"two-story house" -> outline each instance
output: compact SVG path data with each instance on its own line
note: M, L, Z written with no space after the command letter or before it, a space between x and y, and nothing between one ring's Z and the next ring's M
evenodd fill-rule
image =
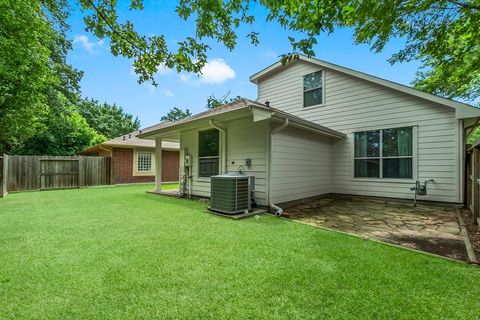
M210 176L240 171L255 176L255 199L261 205L279 204L326 194L342 194L411 199L414 193L409 189L418 181L435 180L429 186L428 194L421 199L441 202L462 203L464 192L464 151L466 135L475 127L480 117L480 110L469 105L419 91L409 87L319 60L302 56L285 66L278 62L251 76L250 80L258 86L257 102L245 99L172 123L163 123L143 130L139 138L156 140L157 162L161 157L161 141L180 141L180 176L185 175L184 159L188 159L191 172L185 177L188 190L191 195L210 197ZM161 191L161 171L157 170L156 189ZM155 168L162 168L159 162Z

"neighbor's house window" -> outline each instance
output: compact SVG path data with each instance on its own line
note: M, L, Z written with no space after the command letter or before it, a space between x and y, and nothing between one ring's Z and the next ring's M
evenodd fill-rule
M354 177L359 178L394 178L413 179L413 127L405 127L403 128L398 128L368 131L355 133L354 138Z
M199 177L210 177L219 174L219 131L216 129L209 129L211 130L199 131Z
M147 172L151 172L152 170L152 152L138 151L137 154L137 172L142 173Z
M303 77L303 93L304 107L307 107L317 105L322 105L323 103L324 96L323 75L323 71L313 73L309 74Z

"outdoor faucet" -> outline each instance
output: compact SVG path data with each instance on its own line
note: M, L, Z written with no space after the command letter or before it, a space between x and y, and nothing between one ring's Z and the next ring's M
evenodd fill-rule
M416 206L417 196L417 195L421 195L423 196L427 194L427 183L430 182L434 182L434 179L428 179L430 180L425 180L423 184L418 180L415 182L415 186L410 188L410 190L414 191L414 207Z

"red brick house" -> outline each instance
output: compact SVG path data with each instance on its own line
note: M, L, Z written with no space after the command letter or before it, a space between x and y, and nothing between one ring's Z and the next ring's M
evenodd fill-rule
M104 156L112 158L112 164L115 184L128 183L142 183L155 181L155 141L137 138L136 135L140 132L136 131L93 146L83 150L80 154L88 156ZM175 142L162 141L162 182L177 182L179 179L179 143Z

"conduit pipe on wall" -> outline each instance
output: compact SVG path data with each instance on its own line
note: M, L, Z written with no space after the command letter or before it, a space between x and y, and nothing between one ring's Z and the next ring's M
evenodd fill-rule
M271 172L272 154L271 145L272 147L273 136L285 128L289 125L289 119L285 118L283 124L278 127L273 129L270 134L270 143L269 162L268 179L269 191L268 189L269 195L269 206L271 211L277 216L281 216L284 212L283 209L276 205L271 201L271 192L272 188L271 177Z
M221 138L221 145L222 143L221 150L221 156L222 160L221 167L222 165L221 171L223 174L227 173L227 138L226 129L222 127L215 123L213 119L210 119L209 122L210 126L218 130L222 133Z

